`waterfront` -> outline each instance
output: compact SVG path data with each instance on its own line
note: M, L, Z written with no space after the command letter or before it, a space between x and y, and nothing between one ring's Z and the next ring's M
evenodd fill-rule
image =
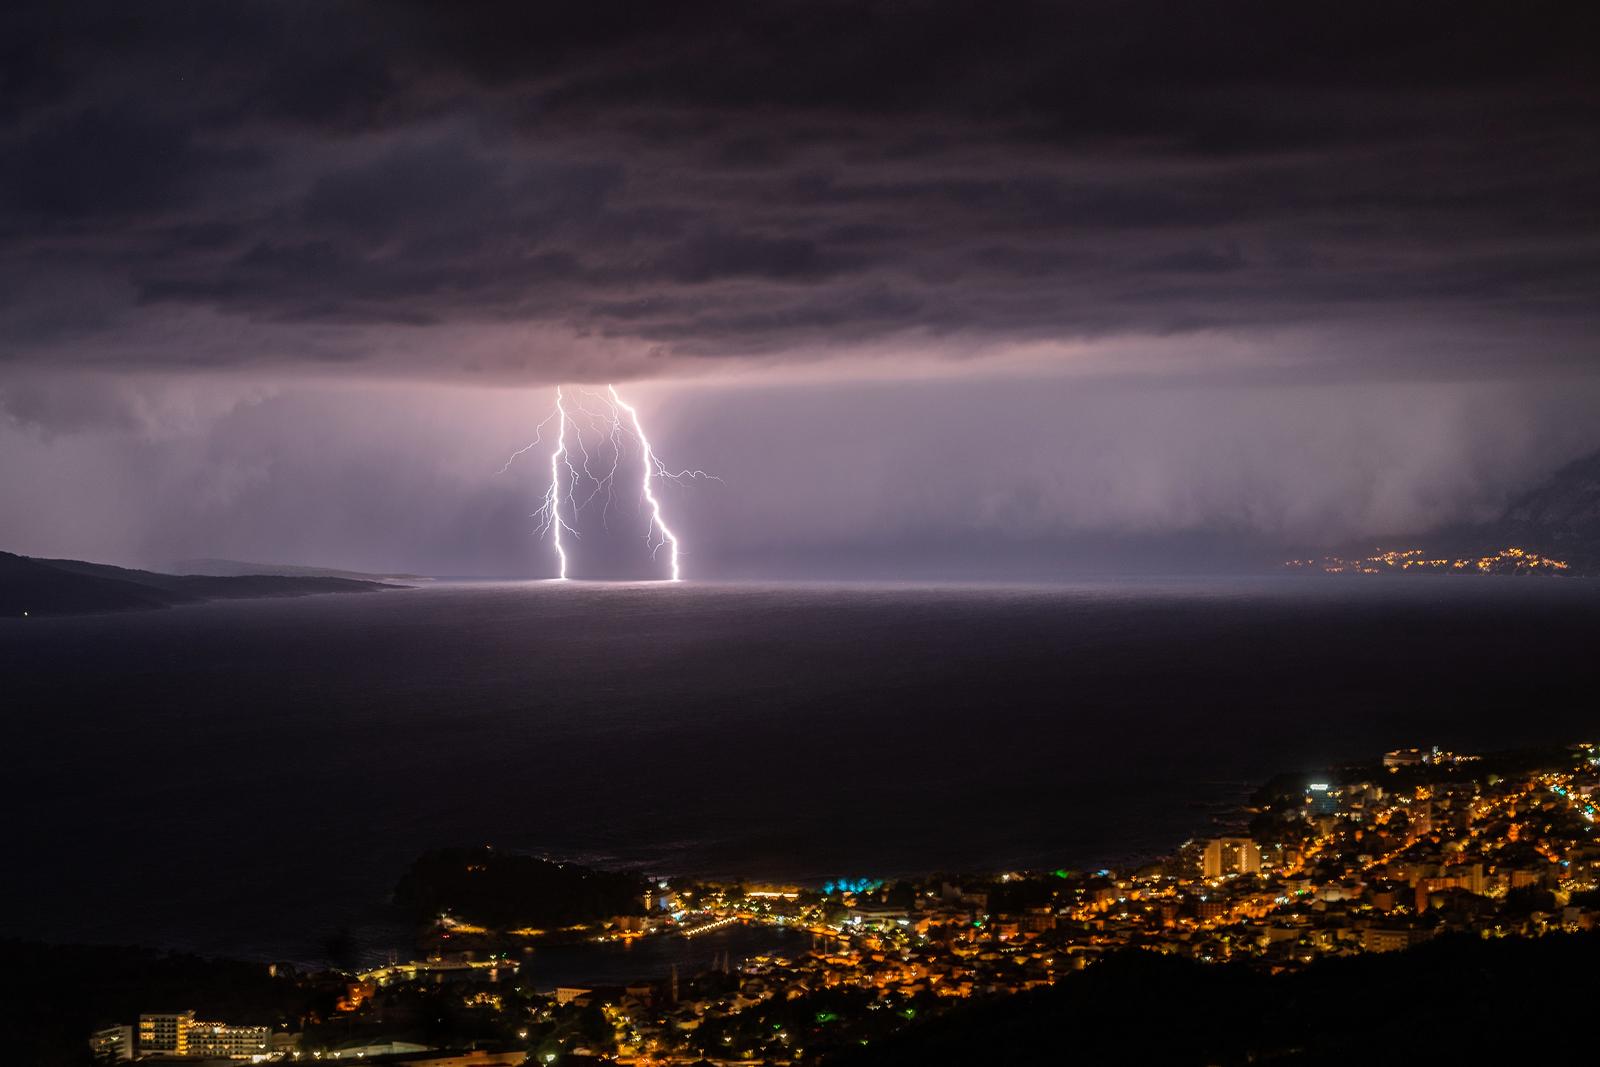
M1170 848L1264 777L1404 744L1435 742L1469 750L1586 736L1592 726L1593 634L1600 631L1600 597L1588 581L1430 578L1359 582L1287 577L1204 581L1104 581L1037 588L866 586L448 584L369 597L214 604L136 615L9 622L0 627L10 733L16 752L51 751L51 761L20 761L5 786L22 873L5 884L4 932L64 940L136 942L263 958L320 959L339 940L362 959L380 959L409 940L381 905L405 865L424 847L482 842L674 875L749 875L799 881L945 870L1109 865Z

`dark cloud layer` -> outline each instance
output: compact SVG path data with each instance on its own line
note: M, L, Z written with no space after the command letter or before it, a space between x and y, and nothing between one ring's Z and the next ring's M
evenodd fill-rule
M328 363L450 378L471 372L525 380L669 371L715 358L999 347L1086 339L1291 333L1276 360L1328 376L1468 377L1593 368L1600 267L1600 102L1590 49L1600 18L1582 4L775 3L9 5L0 30L0 361L127 368ZM477 331L478 344L434 343L439 330Z

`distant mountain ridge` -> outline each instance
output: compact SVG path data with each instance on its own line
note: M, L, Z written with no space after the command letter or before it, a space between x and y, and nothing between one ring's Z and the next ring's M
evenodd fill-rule
M1526 544L1550 555L1569 560L1575 566L1592 573L1600 570L1600 451L1563 466L1542 484L1513 501L1500 518L1482 530L1490 540L1499 539L1508 544Z
M321 576L259 575L224 577L204 575L172 575L76 560L41 559L0 552L0 617L82 614L151 609L218 599L301 596L325 593L371 592L402 587L380 582Z
M1338 555L1318 555L1319 549L1309 550L1310 558L1288 560L1284 567L1344 573L1378 573L1431 570L1476 573L1556 573L1600 577L1600 451L1566 464L1533 488L1512 499L1497 518L1487 522L1457 524L1425 532L1383 537L1343 547Z

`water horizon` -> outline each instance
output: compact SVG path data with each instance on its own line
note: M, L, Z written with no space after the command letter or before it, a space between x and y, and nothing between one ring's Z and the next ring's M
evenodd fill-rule
M1579 694L1597 679L1590 650L1600 619L1593 583L1531 579L1275 576L1107 578L1056 583L439 581L370 595L204 603L161 611L0 622L0 647L15 751L53 754L19 761L6 785L22 874L6 883L0 933L59 941L130 942L255 958L310 959L330 936L348 936L377 954L398 947L383 903L407 864L428 847L483 844L680 877L743 877L818 884L829 878L972 870L1096 868L1170 850L1262 780L1421 743L1475 749L1581 740L1597 723Z

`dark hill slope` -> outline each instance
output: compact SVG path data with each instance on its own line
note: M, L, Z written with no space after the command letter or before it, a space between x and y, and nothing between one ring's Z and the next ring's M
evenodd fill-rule
M134 610L168 606L183 599L141 584L61 570L31 558L0 552L0 617Z
M1049 988L1007 998L958 1006L949 1013L861 1048L827 1057L827 1067L924 1067L959 1064L1231 1067L1249 1064L1308 1065L1594 1062L1593 1021L1570 997L1592 977L1600 935L1588 934L1483 941L1471 935L1450 935L1411 951L1322 960L1298 974L1273 976L1239 965L1208 965L1133 950L1110 958Z
M1600 570L1600 452L1562 467L1544 483L1512 502L1501 517L1489 527L1490 540L1498 539L1508 544L1526 544L1556 557L1570 560L1587 571Z
M38 559L0 552L0 617L76 614L148 609L215 599L299 596L323 593L369 592L396 587L375 582L335 578L258 575L238 577L171 575L73 560Z
M1559 573L1600 577L1600 451L1559 468L1540 484L1512 499L1497 518L1486 522L1463 523L1437 528L1425 533L1401 532L1341 546L1335 558L1362 560L1387 548L1421 548L1429 559L1464 559L1469 561L1496 556L1502 549L1519 548L1570 565ZM1300 546L1292 555L1316 557L1321 549ZM1402 568L1380 566L1378 573ZM1479 574L1478 568L1469 566L1466 573Z

